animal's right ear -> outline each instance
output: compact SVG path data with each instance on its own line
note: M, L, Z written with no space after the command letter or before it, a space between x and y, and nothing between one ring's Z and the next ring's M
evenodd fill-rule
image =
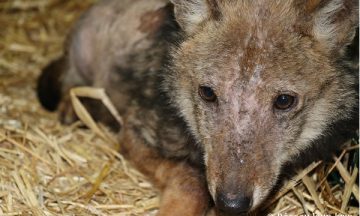
M218 18L220 15L218 4L217 0L170 0L174 4L175 12L175 16L177 21L183 30L189 35L196 31L199 26L207 20L214 18Z

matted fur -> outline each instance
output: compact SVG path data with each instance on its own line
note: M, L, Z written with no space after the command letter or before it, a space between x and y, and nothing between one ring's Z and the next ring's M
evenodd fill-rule
M357 73L344 62L346 46L352 41L357 24L357 7L355 1L342 0L322 1L225 1L207 0L173 1L173 6L162 0L140 1L127 1L105 0L88 11L73 30L64 60L67 67L60 76L64 97L61 105L62 119L71 120L71 107L66 99L67 92L72 87L80 85L90 85L104 88L125 120L125 126L120 129L119 140L122 144L122 152L144 173L148 175L163 192L159 215L203 215L208 211L210 198L206 185L216 205L220 194L230 197L237 196L247 197L252 200L249 209L254 210L261 205L279 183L284 168L305 159L316 160L311 154L317 148L324 149L323 143L330 138L339 141L346 139L357 126L354 122L358 113ZM296 96L296 106L287 111L275 110L272 104L279 94L290 94ZM214 89L218 100L214 103L204 102L198 93L199 86L208 86ZM102 120L113 126L99 107L90 102L87 106ZM335 127L344 128L334 132ZM40 82L40 92L44 85Z

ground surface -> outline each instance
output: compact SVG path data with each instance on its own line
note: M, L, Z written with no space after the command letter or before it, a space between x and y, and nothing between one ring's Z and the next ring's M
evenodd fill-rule
M98 137L89 130L79 128L80 122L68 127L58 124L56 114L49 113L42 109L36 99L36 80L42 68L51 60L61 55L64 37L79 14L96 0L1 0L0 5L0 173L0 215L153 215L158 205L158 197L155 189L135 170L130 167L114 149L112 145ZM311 213L348 213L355 216L359 212L354 194L358 193L357 168L351 166L354 152L358 151L358 146L353 144L340 154L338 163L326 164L318 163L303 171L283 188L270 205L275 215ZM323 178L331 173L339 177L339 184L335 185Z

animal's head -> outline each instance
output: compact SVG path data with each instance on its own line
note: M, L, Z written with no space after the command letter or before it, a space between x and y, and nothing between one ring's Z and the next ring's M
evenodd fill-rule
M346 72L339 62L344 55L345 49L354 37L357 25L357 0L294 0L290 1L242 0L173 0L176 19L186 34L186 38L173 53L173 62L172 75L167 78L167 91L180 111L198 142L203 146L209 189L218 207L230 213L246 212L259 206L276 183L282 166L293 157L309 146L311 142L323 134L329 125L339 120L347 119L356 105L357 94L353 87L356 80L351 73Z

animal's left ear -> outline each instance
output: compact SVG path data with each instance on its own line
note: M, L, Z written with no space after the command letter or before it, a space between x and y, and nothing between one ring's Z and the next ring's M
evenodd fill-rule
M358 0L307 0L306 10L311 14L312 20L312 26L311 33L316 40L320 42L322 46L330 52L339 51L341 52L345 47L351 43L355 35L358 24Z

